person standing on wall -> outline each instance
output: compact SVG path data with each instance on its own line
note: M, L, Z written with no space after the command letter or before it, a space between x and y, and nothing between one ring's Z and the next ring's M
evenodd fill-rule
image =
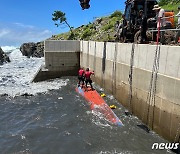
M122 18L120 22L118 21L116 21L115 28L116 33L115 33L114 37L116 37L116 40L123 42L126 40L126 36L127 26L127 22L125 18L125 16L126 15L122 14Z
M89 71L89 68L87 68L85 72L85 78L86 88L87 90L87 84L89 83L91 87L91 90L94 90L92 84L91 75L94 75L94 70L93 72Z
M177 29L180 29L180 5L178 8L179 13L178 11L178 14L175 16L178 17L178 22Z
M147 27L147 17L145 15L143 10L140 10L138 15L138 19L137 17L135 23L137 24L135 25L140 25L140 31L141 33L140 32L141 38L140 43L145 43L147 39L146 35Z
M120 28L121 25L119 21L116 21L115 26L115 32L116 32L114 36L115 38L115 40L119 41L120 35L120 30L121 26Z
M159 29L162 30L163 30L166 24L165 17L165 10L160 7L158 6L160 5L154 5L153 11L154 10L156 12L157 26L158 31ZM160 34L160 41L163 45L164 44L164 40L165 42L164 37L164 31L161 31Z
M179 29L176 34L175 39L176 44L177 43L180 43L180 5L178 8L179 12L174 16L178 17L178 26L177 24L176 29Z
M79 69L78 76L78 81L79 79L78 83L78 87L79 87L81 82L82 82L82 88L84 84L84 76L85 72L83 68L82 67Z
M120 40L123 42L127 41L126 40L127 24L128 25L126 18L125 20L125 16L123 13L122 18L122 22L121 26L122 30L120 36Z

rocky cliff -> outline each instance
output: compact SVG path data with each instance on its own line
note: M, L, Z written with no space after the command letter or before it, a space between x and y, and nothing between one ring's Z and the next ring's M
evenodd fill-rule
M7 57L7 53L6 55L3 50L2 50L0 46L0 65L2 65L4 63L10 62L10 60L8 56Z

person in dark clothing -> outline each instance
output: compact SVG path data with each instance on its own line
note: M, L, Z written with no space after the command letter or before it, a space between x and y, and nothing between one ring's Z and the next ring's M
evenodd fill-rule
M141 43L142 43L146 42L147 38L146 34L147 28L147 17L144 15L143 15L141 27Z
M119 39L120 41L120 35L122 28L122 23L121 25L119 21L116 21L115 26L115 32L116 32L114 36L118 42Z
M140 10L136 18L135 19L135 25L141 25L142 24L143 10Z
M122 18L122 24L121 25L122 31L120 35L120 40L123 42L125 42L126 38L127 26L127 22L125 18L125 16L123 13Z
M147 30L147 18L144 13L143 10L140 10L139 13L139 19L140 21L139 22L140 26L141 38L140 42L143 43L147 40L146 32Z
M87 68L85 72L85 77L86 89L87 87L88 82L89 83L91 87L92 90L94 90L92 84L91 75L94 75L94 70L93 72L89 71L89 68Z
M140 40L141 38L140 43L144 43L147 39L146 35L147 27L147 17L145 15L143 10L140 10L138 16L137 15L135 24L139 29L140 27L140 37L141 35Z
M78 83L78 87L79 87L81 82L82 82L82 87L84 84L84 76L85 72L83 68L80 68L78 74L78 81L79 79Z

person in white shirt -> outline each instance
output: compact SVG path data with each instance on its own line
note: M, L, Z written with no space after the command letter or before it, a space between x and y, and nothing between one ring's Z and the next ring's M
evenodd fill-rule
M157 24L157 28L160 28L158 27L162 28L166 25L165 18L165 10L160 7L158 6L160 5L154 5L154 6L153 10L156 12Z
M154 10L156 12L157 24L157 29L159 30L160 28L160 30L164 29L165 25L166 27L165 14L165 10L160 7L158 6L160 5L154 5L153 11ZM160 36L160 41L163 45L164 44L164 40L165 42L164 37L164 31L161 31Z
M178 17L178 24L177 28L180 28L180 5L178 8L179 11L177 15L175 16Z

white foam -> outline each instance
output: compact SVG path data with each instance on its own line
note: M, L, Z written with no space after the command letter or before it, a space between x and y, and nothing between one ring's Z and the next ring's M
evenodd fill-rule
M115 150L109 151L101 151L96 153L99 154L133 154L134 152L122 150L117 149L119 150L113 149Z
M109 121L105 118L103 114L95 110L91 110L93 111L91 112L93 116L92 120L92 124L93 123L98 126L103 127L108 127L112 128L112 126L111 126Z
M14 46L3 46L1 47L4 52L11 52L15 50L16 49L18 49L18 47Z
M46 81L37 83L31 83L32 79L39 69L44 63L44 58L28 58L22 55L19 49L15 49L9 56L11 61L10 63L7 63L1 66L0 67L0 95L5 94L7 94L13 97L19 95L25 94L26 93L34 95L38 93L46 92L49 90L54 89L58 89L67 84L68 80L57 79L50 82Z

